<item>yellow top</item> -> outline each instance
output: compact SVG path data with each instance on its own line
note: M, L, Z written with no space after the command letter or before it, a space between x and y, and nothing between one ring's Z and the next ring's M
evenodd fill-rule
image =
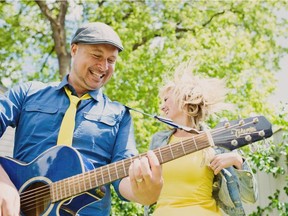
M162 169L164 181L164 184L154 212L152 216L189 216L193 215L198 216L217 216L222 215L215 201L212 197L212 187L214 175L212 170L207 166L203 164L203 156L204 158L203 150L201 150L166 163L162 165ZM181 141L180 139L184 140L185 139L172 136L169 143Z

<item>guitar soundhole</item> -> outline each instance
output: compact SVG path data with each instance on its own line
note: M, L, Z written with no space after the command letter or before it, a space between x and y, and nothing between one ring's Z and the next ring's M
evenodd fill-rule
M50 192L49 187L48 185L43 183L44 182L37 182L28 186L20 195L21 207L21 211L23 215L28 216L37 216L42 214L46 210L50 203Z

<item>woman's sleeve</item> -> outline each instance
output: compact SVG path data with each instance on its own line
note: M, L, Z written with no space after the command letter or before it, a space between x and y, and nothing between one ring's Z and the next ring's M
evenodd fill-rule
M254 203L257 201L258 197L258 189L257 182L250 166L247 160L244 160L243 164L242 165L242 170L235 169L235 172L238 177L239 181L239 189L241 198L244 202L249 203Z

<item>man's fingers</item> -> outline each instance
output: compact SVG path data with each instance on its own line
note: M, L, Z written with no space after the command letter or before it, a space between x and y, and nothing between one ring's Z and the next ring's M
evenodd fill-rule
M136 158L131 164L129 168L129 174L130 180L132 184L132 187L138 187L140 183L141 184L142 184L144 180L143 176L142 167L142 161L141 163L142 158L140 159Z
M147 153L147 155L149 159L151 166L159 166L160 164L160 163L155 153L151 150L150 149Z
M147 183L148 181L148 184L151 180L152 174L148 158L147 157L143 157L140 159L141 171L141 178L144 179L145 183Z
M151 177L152 177L154 182L158 182L158 183L160 182L161 183L163 179L162 178L162 168L160 163L157 157L154 152L150 150L150 151L147 152L147 154L149 161L151 169Z
M147 156L144 156L140 158L136 158L132 163L129 168L129 172L130 180L132 184L133 187L140 187L144 185L149 185L153 182L160 182L162 181L162 177L161 166L157 157L154 152L150 150L150 151L147 152Z

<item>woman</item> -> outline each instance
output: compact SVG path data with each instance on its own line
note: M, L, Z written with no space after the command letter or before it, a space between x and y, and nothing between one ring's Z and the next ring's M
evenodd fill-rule
M228 152L222 148L210 147L203 150L198 151L163 164L162 169L164 184L159 198L157 202L153 216L187 215L218 216L223 214L220 208L230 215L245 215L241 201L250 202L255 202L257 198L256 183L247 162L236 152ZM162 101L161 109L166 117L172 120L177 124L190 127L199 130L204 130L203 123L212 114L221 110L228 109L229 105L224 102L226 91L224 82L218 79L202 78L192 75L192 64L182 64L176 70L173 80L169 81L165 86L160 89L160 97ZM150 148L152 149L191 138L195 133L177 129L170 129L170 130L158 132L153 136Z

